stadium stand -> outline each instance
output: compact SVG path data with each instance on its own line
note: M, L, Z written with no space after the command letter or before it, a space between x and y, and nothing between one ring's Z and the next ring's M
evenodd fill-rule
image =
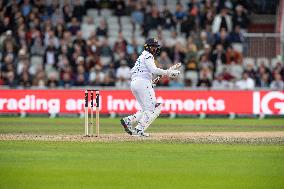
M194 88L233 89L253 89L257 87L283 90L284 68L282 60L278 58L280 38L276 35L262 34L252 36L246 33L259 23L255 21L259 18L268 18L268 22L277 21L277 28L282 20L276 11L279 1L222 0L218 1L208 0L167 0L158 0L154 1L142 0L114 0L110 1L96 0L76 0L72 1L56 0L1 0L0 5L0 69L0 86L14 88L48 88L61 87L65 88L87 86L85 85L104 87L127 87L129 77L122 77L123 73L129 75L129 70L134 64L137 57L143 49L143 45L147 37L157 37L162 47L161 56L157 58L157 65L165 69L170 67L173 63L182 62L183 66L182 76L178 80L170 81L164 77L157 85L176 88L190 87ZM251 79L253 84L246 85L247 78ZM271 24L267 30L271 31Z

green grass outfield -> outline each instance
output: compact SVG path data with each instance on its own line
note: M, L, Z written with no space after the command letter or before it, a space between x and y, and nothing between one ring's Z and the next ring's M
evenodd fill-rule
M223 119L204 119L182 118L176 119L158 118L149 129L149 132L176 132L215 131L280 131L284 131L284 118L260 119ZM75 134L79 135L84 133L84 119L74 118L57 118L53 119L45 118L39 118L31 117L27 118L9 117L0 117L0 134L7 133L47 134ZM122 133L123 131L118 118L114 119L106 118L100 118L100 126L101 133Z
M119 188L123 189L128 188L143 188L164 189L168 188L223 189L247 188L256 189L282 189L284 186L284 146L278 145L237 145L215 144L184 144L176 143L170 144L141 142L135 143L126 142L112 143L90 143L68 142L1 141L0 146L0 189L39 189L43 188L52 189L104 188Z
M199 144L172 142L150 141L145 140L126 142L88 142L22 141L0 141L0 189L38 189L45 188L49 189L106 188L129 188L133 189L142 188L164 189L169 188L185 188L202 189L206 188L215 189L233 189L238 188L265 189L284 188L284 144ZM284 119L237 119L233 120L225 119L171 119L159 118L150 128L149 132L161 132L228 131L232 132L237 131L284 131ZM78 135L83 134L83 119L73 118L57 118L53 119L43 118L30 118L0 117L0 135L11 134L32 134L55 135L59 134ZM118 119L102 118L101 123L101 133L123 133Z

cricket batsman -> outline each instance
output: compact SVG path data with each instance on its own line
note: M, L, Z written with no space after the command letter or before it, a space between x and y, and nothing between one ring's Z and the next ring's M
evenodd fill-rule
M153 84L152 80L153 74L161 76L167 76L171 78L176 78L181 72L177 70L181 65L175 65L170 68L166 70L162 69L156 67L154 60L155 56L160 52L160 46L158 42L155 38L150 38L146 40L144 46L144 50L138 58L134 66L131 70L131 82L130 87L133 94L140 105L141 109L133 115L121 119L121 123L127 133L134 136L144 136L148 138L149 134L144 132L150 125L159 115L161 111L161 103L157 103L154 90L152 84ZM135 123L137 123L137 127L133 128Z

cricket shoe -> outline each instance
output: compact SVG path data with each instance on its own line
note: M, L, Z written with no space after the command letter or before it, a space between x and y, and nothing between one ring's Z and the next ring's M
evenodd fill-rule
M123 127L125 131L126 132L130 135L134 134L133 133L133 131L130 121L126 118L124 118L120 120L121 124Z
M132 135L135 136L144 137L148 137L151 135L148 133L146 133L142 130L138 130L140 129L135 128L133 131Z

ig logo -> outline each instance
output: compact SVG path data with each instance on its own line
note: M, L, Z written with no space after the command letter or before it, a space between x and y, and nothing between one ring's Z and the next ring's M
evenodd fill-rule
M261 92L253 92L253 113L256 114L264 113L265 114L283 114L284 116L284 93L279 91L274 91L265 93ZM261 94L265 94L261 96Z

